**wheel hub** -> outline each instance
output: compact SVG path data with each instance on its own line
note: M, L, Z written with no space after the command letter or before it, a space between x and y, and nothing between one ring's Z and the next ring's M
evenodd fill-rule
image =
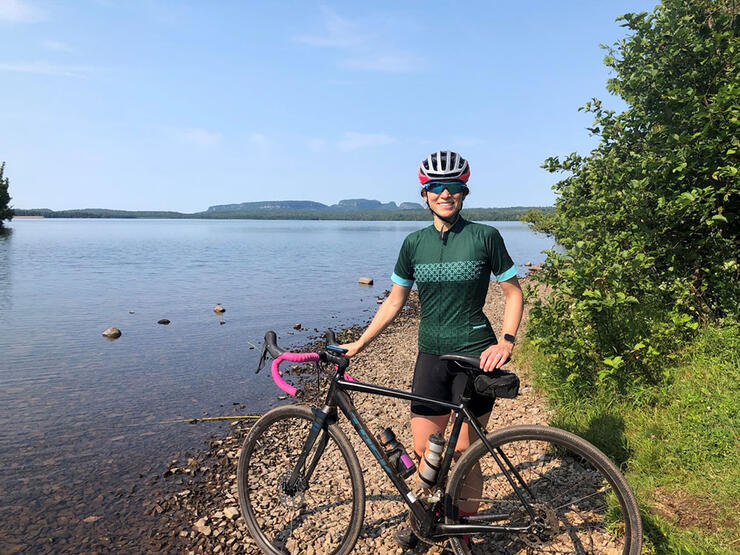
M289 484L292 472L287 472L278 476L277 483L277 489L280 502L285 506L289 508L298 508L304 505L304 493L307 489L308 485L302 474L292 487Z
M550 542L557 534L559 530L558 520L553 508L545 504L537 504L532 506L536 514L534 521L532 521L528 513L523 510L518 512L512 516L512 523L525 524L530 522L531 526L529 529L518 534L519 539L528 546L534 548L541 548Z

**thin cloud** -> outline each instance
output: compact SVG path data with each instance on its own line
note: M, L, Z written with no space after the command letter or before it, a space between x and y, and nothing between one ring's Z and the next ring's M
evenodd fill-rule
M324 31L319 35L302 35L295 37L295 41L300 43L318 47L341 48L347 48L357 45L367 39L362 37L356 24L347 19L340 16L324 5L321 8L324 20Z
M46 49L54 51L63 52L74 52L74 48L66 43L60 41L48 40L43 41L43 45Z
M46 12L24 0L0 0L0 22L15 23L35 23L46 19Z
M221 142L223 137L220 133L211 131L201 128L167 128L168 131L173 138L181 142L202 147L209 147L217 145Z
M74 66L54 64L44 61L39 62L23 63L0 63L0 71L16 72L59 77L85 78L94 72L93 68L82 66Z
M319 152L324 150L326 146L326 141L322 139L318 138L310 138L307 142L308 149L314 152Z
M273 143L267 136L263 134L258 132L254 132L247 137L248 144L256 149L264 151L270 149Z
M346 132L343 137L338 143L339 149L343 151L350 151L365 148L383 146L397 142L394 137L380 133L368 133Z
M326 6L322 6L323 28L321 32L293 37L296 42L316 48L325 48L337 50L341 55L336 65L347 69L393 73L411 73L420 71L423 66L423 58L394 47L389 29L383 29L384 25L370 24L364 25L341 16ZM373 32L366 32L369 27Z

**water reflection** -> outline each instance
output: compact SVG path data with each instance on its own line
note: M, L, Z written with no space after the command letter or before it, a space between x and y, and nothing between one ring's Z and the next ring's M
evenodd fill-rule
M11 240L13 233L13 228L4 227L0 227L0 311L5 311L11 309L10 284L11 280L10 275L11 270L10 257Z

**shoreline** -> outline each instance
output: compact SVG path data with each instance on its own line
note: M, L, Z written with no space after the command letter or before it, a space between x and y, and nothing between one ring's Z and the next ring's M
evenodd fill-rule
M224 437L210 436L207 449L197 452L186 461L174 460L164 473L172 491L158 499L152 499L147 511L158 514L158 527L149 534L155 548L188 553L260 553L246 530L239 506L236 479L238 457L241 445L252 423L238 420L231 424L229 433ZM353 358L349 373L361 380L409 390L415 358L419 315L416 293L412 292L408 307L365 351ZM395 488L371 458L366 447L342 417L340 421L357 453L363 467L367 498L363 531L353 553L403 553L393 540L393 532L406 526L406 505L402 503ZM540 398L535 395L527 375L517 366L515 358L509 366L522 380L518 399L497 399L489 424L489 429L515 424L546 424L549 414ZM358 410L371 429L393 428L401 442L409 449L412 444L408 423L409 413L408 402L395 399L385 399L381 405L371 395L354 394L353 399ZM484 309L495 330L500 329L504 302L499 286L492 281ZM358 337L366 325L350 327L338 334L342 342ZM442 546L419 545L412 553L441 553ZM297 350L315 350L318 340ZM311 384L313 374L306 374L301 381ZM526 305L521 330L526 326L527 310ZM527 277L519 279L523 286L529 282Z

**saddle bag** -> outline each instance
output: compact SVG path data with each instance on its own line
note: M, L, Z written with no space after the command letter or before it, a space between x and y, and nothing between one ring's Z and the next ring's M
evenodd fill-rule
M483 373L477 376L474 381L474 388L477 393L484 396L494 398L513 398L517 397L519 389L520 381L516 374L507 371L495 370L495 371Z

